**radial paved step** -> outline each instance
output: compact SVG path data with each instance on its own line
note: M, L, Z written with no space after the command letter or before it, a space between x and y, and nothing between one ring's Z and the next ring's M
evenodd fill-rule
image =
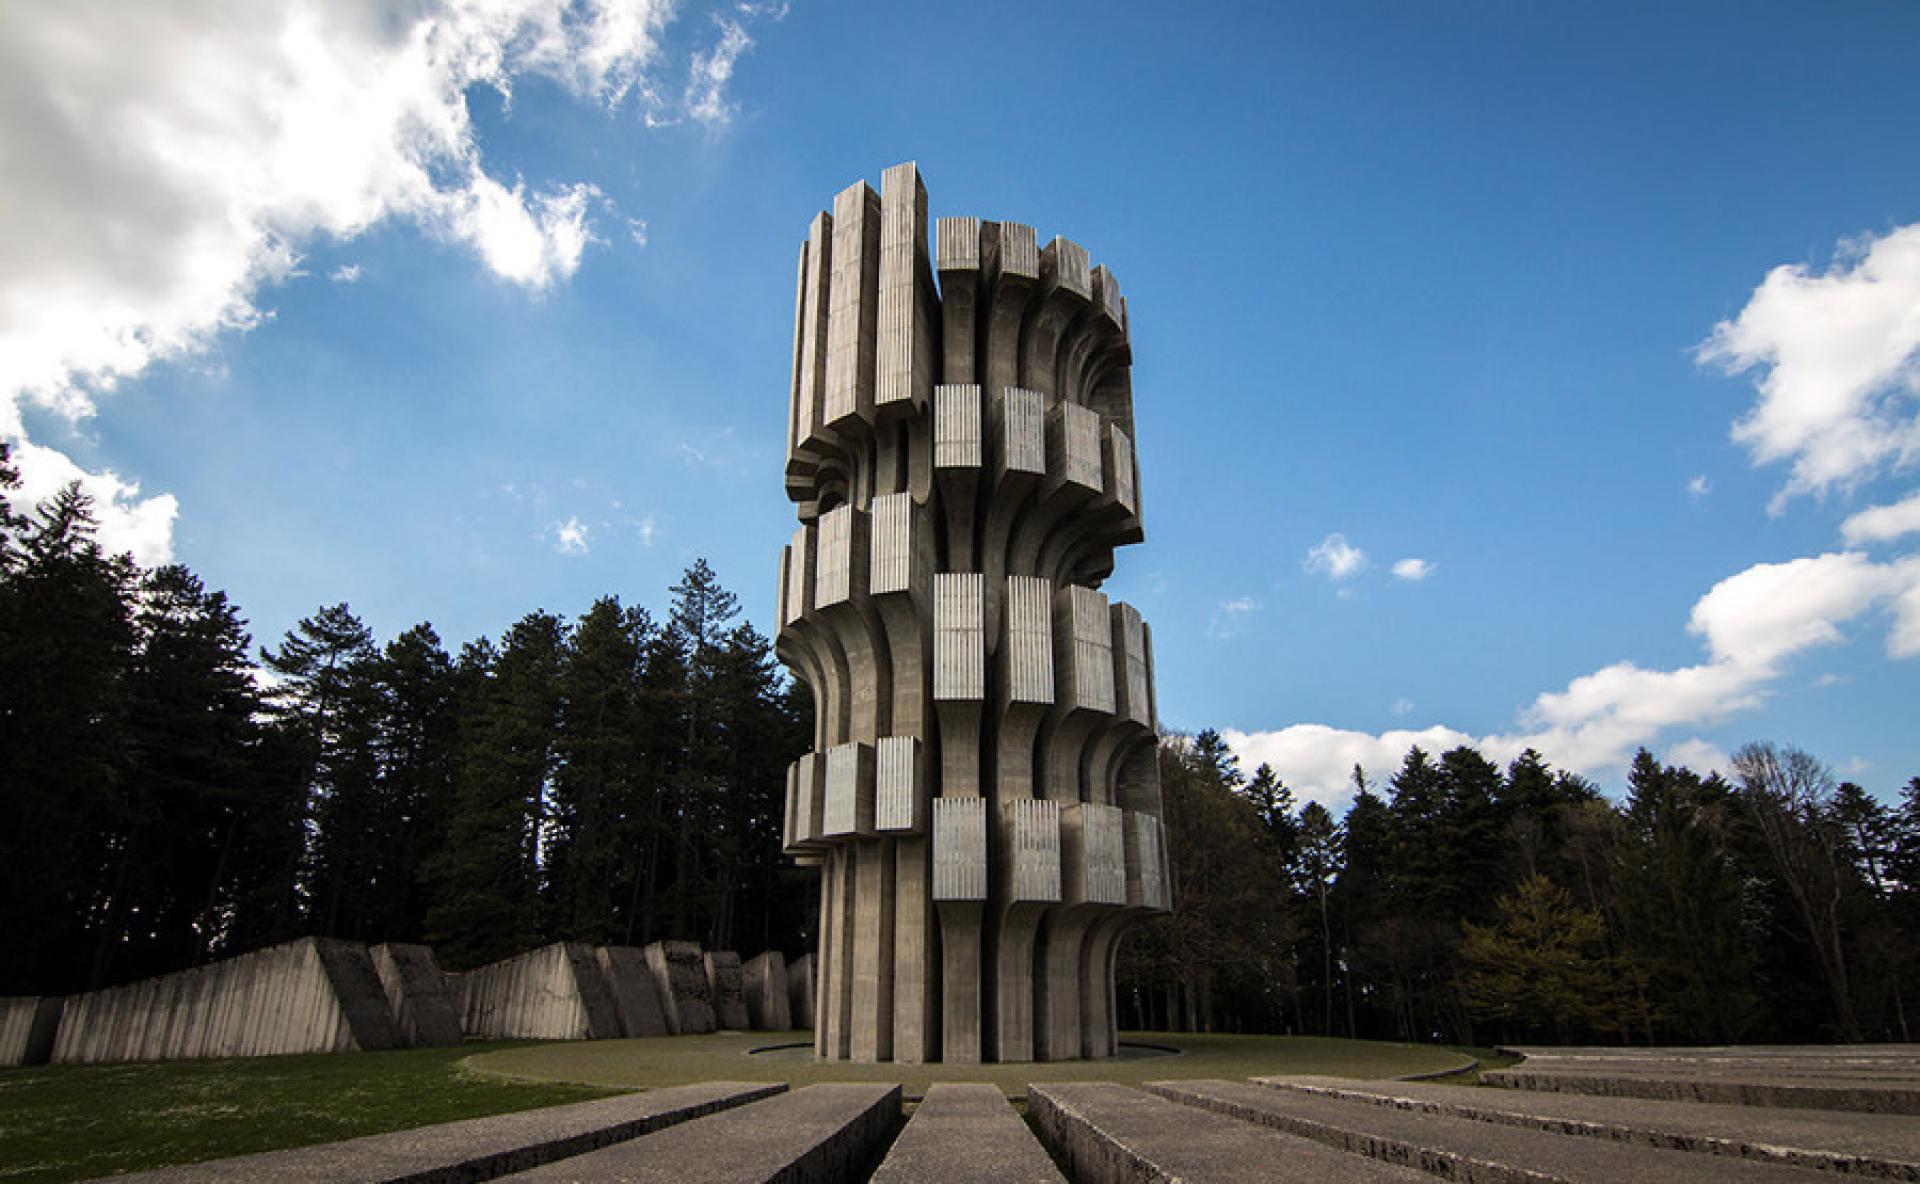
M785 1084L711 1082L649 1091L605 1099L454 1122L281 1151L264 1153L117 1177L117 1181L158 1184L278 1181L360 1184L458 1184L488 1180L583 1153L782 1093Z
M874 1184L1063 1184L1065 1180L1037 1139L996 1086L983 1083L937 1083L931 1086L872 1180Z
M1784 1108L1834 1110L1920 1116L1920 1084L1852 1077L1776 1076L1667 1072L1524 1066L1485 1072L1481 1078L1485 1084L1509 1089L1657 1100L1701 1102Z
M1386 1165L1247 1122L1182 1105L1128 1087L1107 1083L1036 1083L1029 1086L1029 1110L1047 1144L1061 1156L1076 1184L1136 1184L1148 1181L1191 1184L1237 1184L1242 1181L1321 1182L1431 1184L1431 1178L1417 1171Z
M1470 1184L1539 1184L1548 1180L1571 1184L1671 1184L1678 1180L1708 1184L1741 1181L1782 1184L1792 1181L1829 1181L1831 1177L1810 1169L1770 1165L1596 1140L1324 1097L1278 1091L1250 1083L1199 1080L1148 1083L1146 1089L1159 1096L1315 1140L1388 1163L1403 1164Z
M1268 1088L1363 1101L1379 1105L1660 1147L1817 1168L1879 1178L1920 1181L1920 1122L1908 1116L1827 1111L1798 1111L1716 1104L1495 1090L1433 1083L1361 1081L1328 1077L1261 1077L1252 1080Z
M515 1184L572 1182L602 1184L822 1184L857 1179L897 1129L901 1118L901 1090L895 1083L818 1084L514 1176Z

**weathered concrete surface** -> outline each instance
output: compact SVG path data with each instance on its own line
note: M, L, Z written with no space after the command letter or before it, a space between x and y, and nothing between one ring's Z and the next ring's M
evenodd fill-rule
M1703 1077L1688 1073L1610 1072L1604 1070L1528 1068L1524 1065L1483 1073L1482 1080L1489 1085L1513 1089L1656 1100L1706 1102L1751 1106L1855 1111L1920 1116L1920 1086L1835 1076L1822 1081L1808 1077L1719 1076Z
M619 1038L623 1033L613 998L592 947L577 943L556 943L458 975L457 982L461 993L463 1029L467 1035L484 1038L577 1039Z
M442 973L430 947L416 944L386 943L373 947L370 953L378 978L394 1015L397 1036L402 1044L411 1047L455 1045L463 1040L459 998Z
M832 1184L859 1179L900 1124L900 1087L886 1084L835 1084L811 1086L525 1173L514 1178L530 1182L621 1182L627 1184L728 1184L780 1181L784 1184Z
M65 1001L63 997L0 997L0 1067L44 1065L51 1057Z
M740 956L735 951L717 951L704 954L704 965L717 1027L724 1030L743 1031L750 1027Z
M701 950L697 943L676 941L650 943L643 951L649 969L652 973L668 1032L673 1035L710 1033L715 1030L716 1021L711 1002L711 991Z
M1075 1184L1136 1184L1140 1182L1231 1184L1252 1180L1312 1184L1324 1181L1430 1183L1432 1178L1416 1170L1386 1165L1260 1126L1109 1083L1035 1083L1028 1088L1029 1111L1044 1141L1064 1163Z
M1366 1102L1370 1104L1589 1137L1891 1179L1920 1180L1920 1123L1899 1115L1801 1111L1739 1106L1510 1091L1431 1083L1362 1081L1305 1076L1254 1078L1255 1083L1274 1089Z
M938 1083L931 1086L872 1179L873 1184L1066 1184L1058 1168L997 1086L983 1083Z
M766 951L746 962L742 968L742 979L749 1024L754 1030L773 1031L788 1031L794 1027L790 998L790 987L784 955L777 951Z
M1127 311L1114 275L1063 236L1042 244L1031 225L942 217L935 260L928 248L927 192L913 163L886 169L879 194L857 181L809 223L798 264L785 478L800 524L781 555L776 653L813 692L815 745L790 768L783 842L798 865L821 867L817 1007L793 1008L826 1059L966 1062L1111 1055L1117 1046L1112 979L1118 942L1134 921L1169 908L1149 634L1136 611L1099 593L1117 548L1141 540ZM1118 833L1103 816L1069 868L1072 899L1063 899L1061 851L1069 808L1124 810Z
M1144 1088L1160 1097L1326 1144L1331 1147L1390 1164L1408 1166L1457 1180L1509 1183L1547 1179L1574 1184L1667 1184L1680 1179L1715 1184L1743 1181L1817 1181L1824 1178L1813 1170L1575 1137L1543 1131L1268 1088L1251 1083L1197 1080L1150 1083Z
M596 957L613 998L623 1034L628 1037L652 1037L670 1034L654 977L642 950L636 947L605 946L596 948Z
M600 1100L461 1121L288 1150L252 1155L117 1177L138 1184L250 1184L257 1181L285 1181L301 1184L468 1184L538 1167L776 1095L787 1089L780 1084L713 1082L648 1091Z
M394 1018L368 950L357 943L309 937L182 972L67 998L50 1059L58 1063L110 1062L394 1048L398 1043Z
M792 1027L800 1029L812 1029L815 1025L815 962L812 953L803 954L788 969L789 1010Z

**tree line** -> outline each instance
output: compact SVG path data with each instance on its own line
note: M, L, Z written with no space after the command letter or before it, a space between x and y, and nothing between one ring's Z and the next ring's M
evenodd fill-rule
M180 564L147 569L101 549L91 502L76 484L22 515L0 495L0 949L0 994L67 993L170 971L301 935L430 942L449 969L464 969L553 940L635 943L680 936L718 948L792 948L809 929L807 881L779 855L786 764L806 746L812 706L779 671L767 639L739 618L739 605L703 560L685 570L662 617L606 596L573 621L539 610L451 654L429 623L381 643L344 603L322 608L256 656L238 606ZM0 441L0 494L20 484Z
M1270 1031L1483 1044L1498 1041L1684 1043L1910 1040L1920 1027L1912 984L1920 981L1920 776L1909 781L1891 808L1795 748L1753 743L1734 755L1728 777L1664 764L1642 749L1632 762L1620 801L1527 750L1503 770L1470 746L1433 756L1415 747L1383 788L1354 769L1352 802L1340 819L1316 801L1302 805L1267 765L1247 776L1217 732L1164 739L1160 752L1176 911L1143 927L1122 949L1122 1024L1150 1029Z

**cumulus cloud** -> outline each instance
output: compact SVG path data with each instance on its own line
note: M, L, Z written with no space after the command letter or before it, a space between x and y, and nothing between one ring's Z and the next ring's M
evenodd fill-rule
M1393 563L1391 570L1394 577L1403 581L1416 582L1424 580L1434 571L1435 565L1424 559L1408 557Z
M558 553L565 555L586 555L589 551L589 527L576 517L569 517L566 521L555 526L552 533L554 548Z
M1847 543L1856 546L1880 542L1889 542L1920 531L1920 492L1916 492L1903 500L1894 504L1874 506L1851 515L1842 524L1842 535Z
M1726 773L1731 767L1731 760L1727 753L1718 746L1699 738L1689 738L1669 746L1661 757L1663 764L1686 767L1703 776L1713 772Z
M1361 573L1368 565L1368 558L1361 549L1350 544L1343 534L1334 532L1310 549L1303 563L1303 569L1311 573L1324 574L1336 581L1346 580Z
M1391 730L1378 735L1308 723L1266 732L1224 734L1246 765L1267 761L1302 795L1333 803L1347 796L1352 766L1358 762L1375 780L1390 776L1413 744L1433 751L1470 743L1494 760L1505 761L1532 747L1558 766L1592 775L1618 770L1638 747L1654 745L1673 728L1711 726L1762 704L1792 655L1845 640L1841 627L1877 609L1893 615L1885 647L1893 658L1920 656L1920 555L1880 564L1857 552L1843 552L1752 567L1715 585L1694 605L1687 628L1707 646L1707 661L1671 670L1648 669L1623 661L1571 680L1564 689L1542 693L1519 716L1513 730L1477 736L1439 725L1419 731Z
M22 476L22 486L11 500L22 513L76 481L94 503L94 513L99 525L97 540L108 554L130 553L139 564L151 567L172 561L172 527L178 513L177 499L169 493L141 498L139 483L123 479L111 469L96 473L86 471L61 452L26 441L18 441L13 455Z
M334 270L329 277L333 282L344 284L351 284L357 282L361 275L362 270L359 264L343 265Z
M1706 474L1699 474L1688 480L1687 491L1694 498L1702 498L1711 492L1711 484Z
M466 96L480 86L510 97L518 79L546 78L582 100L613 108L635 93L654 111L663 32L674 0L262 0L236 5L215 0L67 0L0 7L0 144L11 161L0 228L0 434L24 442L22 399L74 420L92 413L98 394L162 361L194 353L225 332L250 329L272 314L259 302L263 289L294 276L303 251L317 238L344 242L387 220L405 220L473 254L499 279L538 292L572 276L594 237L590 213L602 197L587 181L530 183L489 166L477 139ZM696 64L708 81L691 98L705 109L725 110L724 90L742 46L725 37ZM21 449L23 471L68 460L50 448ZM172 518L172 503L151 503L148 527ZM358 275L351 265L332 274L341 283Z
M1777 514L1794 495L1849 488L1870 477L1920 460L1920 416L1916 416L1916 396L1920 393L1920 223L1878 237L1842 244L1830 268L1820 273L1801 263L1771 270L1736 317L1718 324L1696 353L1701 362L1719 364L1731 373L1757 372L1758 402L1732 429L1733 439L1747 446L1755 463L1791 462L1790 477L1769 508Z

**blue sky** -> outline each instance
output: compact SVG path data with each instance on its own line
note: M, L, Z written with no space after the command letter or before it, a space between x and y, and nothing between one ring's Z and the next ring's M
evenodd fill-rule
M234 5L85 1L0 12L0 431L18 442L36 492L81 475L106 505L110 539L150 560L176 557L237 598L265 642L323 603L346 600L385 638L424 618L453 646L539 607L574 615L604 592L653 606L693 556L706 555L764 629L790 515L780 484L796 251L808 220L844 185L916 159L936 214L1021 220L1076 239L1117 274L1130 300L1146 543L1123 554L1109 592L1138 604L1154 628L1162 717L1175 728L1216 727L1311 796L1337 799L1356 760L1384 779L1410 743L1475 742L1503 758L1527 742L1614 790L1635 746L1706 767L1751 738L1801 745L1884 797L1920 771L1920 158L1913 154L1920 6L1879 3L1136 5L662 4L648 0L392 0Z

